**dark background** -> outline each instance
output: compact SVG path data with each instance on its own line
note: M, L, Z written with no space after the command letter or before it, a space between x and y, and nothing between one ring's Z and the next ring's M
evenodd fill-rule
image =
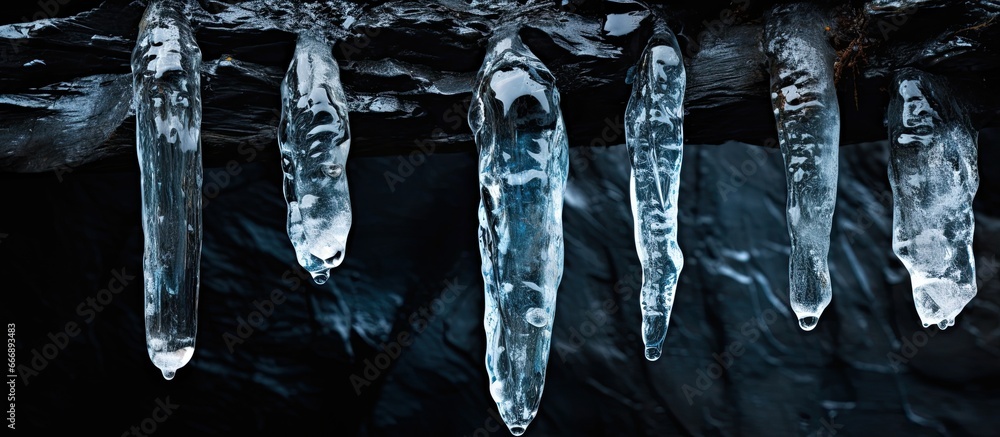
M484 369L483 299L476 238L475 156L468 154L437 154L391 191L381 175L396 168L399 160L384 158L351 159L348 166L355 220L345 261L326 285L284 280L300 272L285 234L280 169L276 163L246 163L205 209L199 329L195 356L173 381L164 381L145 353L142 312L140 199L137 170L56 174L3 175L3 222L0 249L6 312L17 321L18 365L28 365L33 353L70 322L79 323L81 333L16 391L19 429L76 429L116 436L150 416L159 397L181 406L159 428L158 435L263 433L283 436L311 430L332 435L500 435ZM997 426L1000 283L995 278L1000 227L997 216L996 133L981 138L981 185L977 199L976 255L981 279L979 293L949 330L922 329L914 311L907 275L890 250L890 212L878 197L887 191L885 145L878 143L842 147L840 189L830 256L834 298L815 332L801 332L787 306L787 239L784 216L784 181L778 153L768 153L759 167L750 145L687 146L682 173L680 243L686 258L663 358L647 363L639 335L638 272L627 193L628 160L623 147L574 150L565 211L566 263L558 303L546 388L539 414L528 431L533 435L832 435L916 434L921 435L990 435ZM350 382L398 332L409 332L413 341L358 394ZM107 286L115 270L136 276L90 324L75 308ZM276 288L288 298L247 338L230 349L225 340ZM737 342L745 349L718 378L717 358ZM729 171L749 161L758 169L740 187ZM206 168L206 187L224 173L220 168Z

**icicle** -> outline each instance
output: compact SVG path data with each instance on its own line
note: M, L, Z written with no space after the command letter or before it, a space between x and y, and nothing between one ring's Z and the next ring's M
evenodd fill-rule
M352 212L346 172L346 164L350 146L350 133L346 98L342 88L338 66L332 55L331 46L317 35L304 33L299 35L293 59L281 87L282 112L278 135L284 178L283 186L288 208L287 231L295 250L299 264L310 272L317 284L324 284L329 277L330 269L339 266L344 259L347 239L352 223Z
M916 310L925 328L936 323L942 330L954 324L954 319L977 292L974 258L972 249L974 222L972 203L979 184L977 161L977 135L964 108L955 100L943 79L911 68L896 73L888 112L889 136L891 143L889 177L894 196L893 250L910 273Z
M141 174L143 227L145 238L144 273L146 335L148 355L167 380L172 379L177 369L187 364L193 355L197 326L197 309L202 230L201 211L202 166L200 129L201 119L200 73L201 53L178 1L165 0L151 2L141 22L136 46L132 56L134 99L137 127L137 149Z
M490 390L502 417L513 435L521 435L536 414L542 393L549 352L557 289L562 277L563 260L562 207L568 167L566 134L553 75L522 42L514 31L494 37L474 87L469 119L479 150L481 201L479 212L479 231L486 304L484 323L487 336L486 366L490 379Z
M790 268L790 302L802 329L812 331L831 299L831 285L827 261L830 235L837 191L840 118L833 74L834 52L824 32L825 19L811 3L798 3L774 7L765 27L766 50L770 65L772 103L776 119L779 143L784 159L788 191L787 216L791 245Z
M675 36L669 30L652 36L637 66L632 93L626 112L625 132L632 165L630 184L636 246L643 269L643 280L641 294L642 324L646 358L651 361L659 359L668 327L678 277L683 267L683 255L677 243L677 202L683 151L683 103L686 81L683 59Z

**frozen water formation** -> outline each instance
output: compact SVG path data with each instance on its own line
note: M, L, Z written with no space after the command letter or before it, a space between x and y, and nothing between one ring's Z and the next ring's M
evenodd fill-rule
M149 5L141 22L136 46L132 55L132 64L137 148L141 176L143 228L145 239L144 267L145 313L147 348L150 358L168 380L173 378L177 369L187 364L193 354L196 335L202 229L201 203L202 173L200 128L202 117L200 82L201 53L186 17L181 12L181 2L172 0L156 0Z
M977 161L977 134L965 110L952 96L944 79L913 69L904 69L895 75L887 117L891 147L889 178L893 193L893 250L910 273L916 310L925 328L936 323L942 330L954 324L954 319L977 292L974 256L972 250L974 223L972 203L979 184Z
M814 330L822 313L831 301L832 292L827 259L837 190L840 118L833 73L835 54L828 41L822 24L826 21L813 4L797 3L777 6L771 11L765 26L765 41L771 80L771 98L777 124L778 138L785 165L788 192L786 216L791 245L789 281L791 306L803 330Z
M562 212L564 190L568 172L568 145L554 76L522 42L515 31L494 35L475 84L469 120L479 151L479 172L481 195L479 211L479 234L486 303L484 322L487 339L486 365L490 380L490 392L512 434L521 435L536 414L542 394L549 353L557 290L563 273L563 245Z
M319 36L308 32L299 35L293 58L281 87L282 109L278 135L282 169L284 174L283 188L288 207L287 232L294 247L299 264L310 272L316 284L323 284L328 280L330 269L339 266L344 259L347 239L352 223L351 205L346 173L346 164L351 142L346 98L341 83L338 65L332 55L331 46Z
M642 314L642 330L646 358L652 361L660 357L667 330L679 274L683 267L683 255L677 243L677 204L683 149L683 103L686 81L683 59L675 37L668 29L652 37L641 57L635 72L632 94L627 107L625 125L626 141L631 161L631 176L630 185L636 247L642 267L643 277L640 299Z

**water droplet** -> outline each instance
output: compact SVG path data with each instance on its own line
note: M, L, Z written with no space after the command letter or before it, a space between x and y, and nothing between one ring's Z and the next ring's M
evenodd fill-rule
M514 425L516 426L512 426L509 428L511 433L516 436L520 436L521 435L525 432L526 428L525 427Z
M806 316L808 317L803 317L798 320L799 325L802 329L806 331L810 331L814 329L818 324L819 318L814 316Z
M645 356L647 360L652 361L657 361L660 357L662 352L661 347L647 347L645 350Z
M329 278L329 270L321 272L310 272L316 284L321 285L325 284Z
M163 377L167 380L171 380L175 377L176 371L174 370L161 369Z

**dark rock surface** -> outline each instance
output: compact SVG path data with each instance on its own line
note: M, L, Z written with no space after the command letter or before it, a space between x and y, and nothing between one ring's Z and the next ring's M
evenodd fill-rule
M27 429L77 429L117 436L150 415L158 398L181 405L156 435L249 434L294 435L317 427L328 435L500 435L484 369L483 299L475 230L475 157L469 153L431 154L405 181L389 187L382 175L400 165L397 157L352 158L348 166L356 220L344 263L323 287L304 280L285 234L280 170L275 165L240 161L235 176L218 167L207 169L199 333L195 357L173 381L165 382L145 354L141 310L141 234L136 170L69 173L60 181L52 175L2 175L5 204L0 245L4 292L17 323L18 363L24 365L71 321L81 333L17 390L18 426ZM642 357L638 305L639 266L634 250L627 194L627 157L623 147L574 149L565 213L566 267L558 301L549 372L540 412L528 435L832 435L991 435L1000 422L994 413L1000 405L1000 263L1000 213L995 165L998 134L989 130L982 137L982 185L977 198L976 252L981 290L951 329L921 328L912 303L908 277L890 250L886 147L878 142L842 148L840 191L830 258L834 297L815 332L801 332L787 306L787 239L783 209L785 194L779 154L740 144L686 147L681 190L681 245L687 258L662 359L652 364ZM116 271L135 276L100 312L78 307L100 297ZM275 292L281 302L267 318L254 315Z
M474 151L465 117L471 88L491 31L503 26L520 26L523 40L556 75L571 146L607 146L622 141L607 128L619 125L629 93L626 77L659 19L678 33L688 70L685 134L691 144L718 144L732 140L772 146L776 135L769 102L765 61L761 46L764 13L775 1L751 0L684 2L655 2L579 0L559 1L417 1L361 2L346 0L287 2L272 0L200 0L187 7L203 55L204 157L209 164L226 163L257 141L273 150L279 107L278 85L290 62L297 30L312 28L327 34L340 67L351 110L352 156L407 154L426 141L438 151ZM145 1L109 0L83 8L77 0L60 7L59 0L40 0L57 7L45 9L35 3L5 12L0 34L0 166L0 170L28 172L89 166L121 168L134 154L134 118L127 112L129 61ZM888 97L886 74L908 65L945 75L959 86L979 128L1000 123L998 25L999 3L983 0L928 0L912 8L892 7L893 1L825 2L828 17L822 22L840 59L838 89L841 101L843 145L885 139L883 120ZM608 23L611 16L634 18L634 27ZM36 23L19 22L33 17L52 17Z

